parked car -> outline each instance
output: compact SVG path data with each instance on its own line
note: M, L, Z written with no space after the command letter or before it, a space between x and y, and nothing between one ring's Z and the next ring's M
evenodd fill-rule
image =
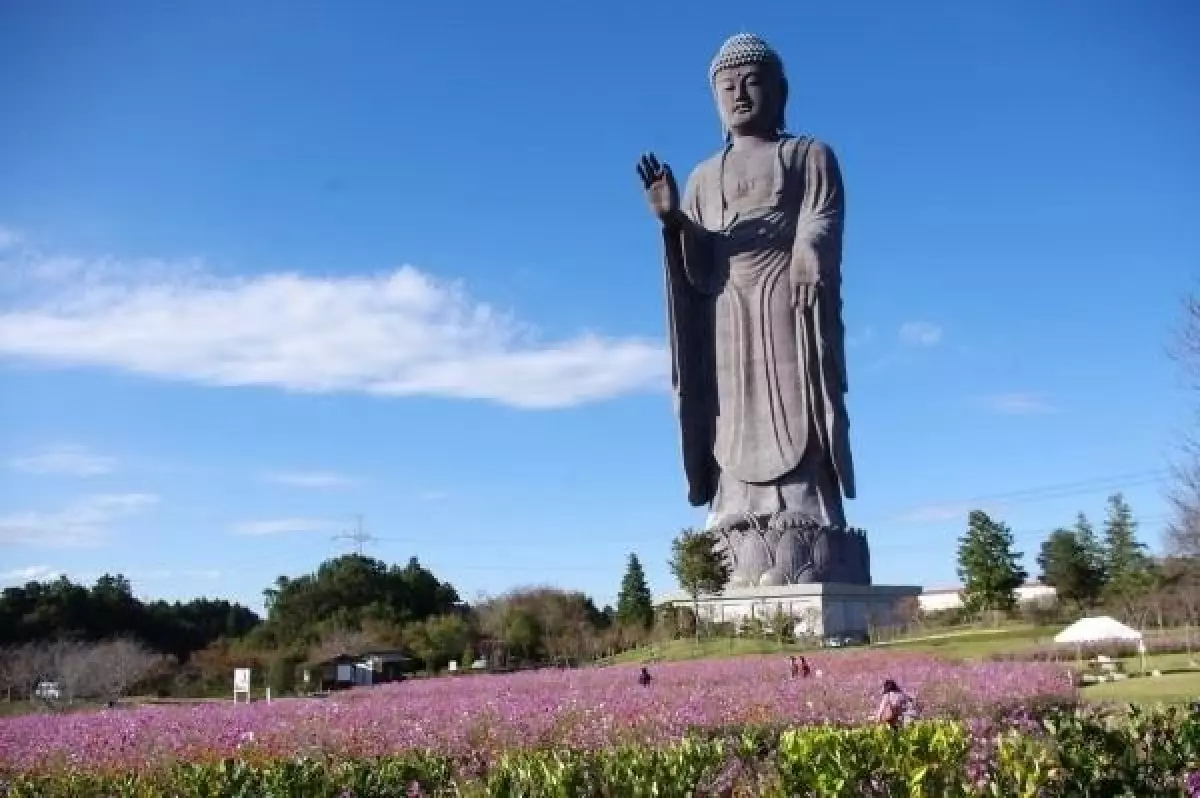
M830 636L825 638L822 642L822 647L833 648L837 648L864 645L868 644L869 640L865 635L844 635L842 636Z

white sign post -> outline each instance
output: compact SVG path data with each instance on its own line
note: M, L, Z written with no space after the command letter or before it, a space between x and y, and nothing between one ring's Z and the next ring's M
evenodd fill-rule
M240 694L244 694L247 703L251 703L251 669L247 668L238 668L234 670L234 700L236 704Z

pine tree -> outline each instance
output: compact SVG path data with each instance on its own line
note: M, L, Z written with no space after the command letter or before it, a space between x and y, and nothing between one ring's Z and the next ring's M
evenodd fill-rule
M1055 588L1058 595L1061 599L1079 601L1080 585L1083 581L1083 573L1086 568L1086 555L1072 531L1060 528L1053 531L1042 543L1036 560L1041 573L1040 578L1042 582Z
M654 612L652 595L646 581L644 571L636 554L630 553L627 568L623 578L618 599L616 615L618 622L627 625L638 625L648 629L653 623Z
M1058 596L1063 600L1075 602L1082 607L1094 603L1101 586L1100 578L1087 547L1075 530L1062 528L1053 531L1042 544L1037 559L1042 582L1055 588Z
M1027 573L1020 563L1023 554L1013 551L1014 541L1011 530L1003 523L993 520L985 512L976 510L968 515L968 528L959 542L958 555L958 574L964 585L963 594L964 606L970 612L994 610L1012 611L1016 604L1015 590L1027 579Z
M1090 521L1084 513L1080 512L1077 517L1073 532L1086 554L1089 566L1093 573L1095 583L1095 593L1092 598L1097 599L1108 581L1107 559L1104 547L1097 537Z
M1107 580L1105 591L1106 597L1121 606L1127 614L1132 614L1132 605L1152 586L1153 578L1150 569L1152 562L1146 551L1147 546L1136 539L1137 523L1133 518L1132 510L1119 492L1109 498L1107 517L1105 521L1103 547Z
M672 544L673 555L669 564L681 587L692 599L697 640L699 636L699 594L704 593L716 593L723 590L729 578L729 567L716 549L717 542L710 532L684 529Z

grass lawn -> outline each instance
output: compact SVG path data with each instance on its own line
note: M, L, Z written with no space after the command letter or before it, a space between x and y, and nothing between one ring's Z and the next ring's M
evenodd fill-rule
M969 627L931 630L914 636L879 643L876 648L916 651L954 659L981 659L990 654L1050 642L1060 628L1023 625L1009 625L995 628ZM815 650L811 644L786 643L781 646L776 640L767 638L722 637L718 638L701 638L698 644L692 639L673 640L628 651L603 660L599 664L611 664L690 660L699 658L770 654L784 655ZM832 651L854 649L826 649Z
M1087 700L1099 702L1124 702L1144 704L1165 703L1185 703L1200 699L1200 671L1167 673L1159 677L1138 677L1116 682L1109 682L1083 687L1081 693Z
M784 656L789 654L812 651L812 647L789 643L781 644L772 638L734 638L701 638L698 644L694 639L678 639L630 650L605 659L596 664L603 665L691 660L695 659L749 655L778 654Z
M1054 635L1062 630L1059 626L1021 626L1002 626L994 629L971 628L930 632L926 634L881 644L881 647L895 648L932 654L954 659L981 659L991 654L1011 651L1024 647L1031 647L1052 642Z

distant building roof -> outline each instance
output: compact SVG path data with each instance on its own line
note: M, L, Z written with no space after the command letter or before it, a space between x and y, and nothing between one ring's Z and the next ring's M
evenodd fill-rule
M317 666L341 664L358 663L371 658L377 658L388 661L407 660L411 658L403 649L372 649L356 653L344 652L334 656L308 663L310 665Z
M958 593L965 589L961 586L954 586L952 587L922 588L922 595L941 595ZM1036 580L1032 580L1024 583L1017 589L1043 588L1050 587Z

